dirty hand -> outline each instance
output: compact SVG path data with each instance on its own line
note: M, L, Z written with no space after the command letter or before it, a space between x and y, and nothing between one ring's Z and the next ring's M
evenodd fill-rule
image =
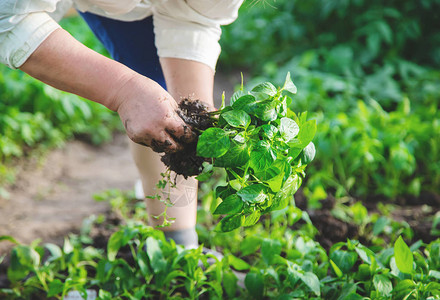
M137 143L151 147L155 152L174 152L182 149L184 144L189 142L195 139L195 135L179 116L176 112L177 104L170 94L163 89L160 85L146 77L137 74L128 80L117 93L114 100L116 105L115 109L119 115L130 139Z

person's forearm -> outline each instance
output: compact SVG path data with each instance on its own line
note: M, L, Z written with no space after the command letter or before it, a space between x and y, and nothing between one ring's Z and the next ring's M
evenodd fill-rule
M169 93L178 101L184 98L190 97L193 101L197 99L202 101L214 108L213 99L214 72L208 65L195 61L176 58L161 58L160 60Z
M84 46L63 29L57 29L44 41L20 68L21 70L38 79L58 89L73 93L90 100L100 103L113 110L117 110L119 103L115 101L115 97L119 90L132 78L137 74L126 66L105 57Z

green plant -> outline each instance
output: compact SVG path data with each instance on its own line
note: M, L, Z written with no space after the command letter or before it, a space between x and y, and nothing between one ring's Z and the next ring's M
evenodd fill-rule
M29 299L35 297L54 297L61 300L71 290L77 290L86 298L88 288L98 290L99 299L168 299L172 297L193 299L197 299L200 295L206 294L213 299L220 299L223 292L220 284L223 272L222 265L212 254L202 254L202 248L186 250L172 242L167 242L162 232L146 226L133 224L122 227L109 238L106 251L82 244L78 236L73 236L65 239L63 248L52 244L39 245L39 240L28 246L19 244L12 237L6 236L0 237L0 241L7 240L17 244L11 251L10 266L8 270L8 278L11 284L9 289L0 289L0 296L4 299ZM215 261L210 266L207 262L208 258Z
M214 214L226 215L221 221L218 228L222 231L229 231L242 226L250 226L255 224L263 213L283 209L288 203L301 184L305 166L314 159L315 149L312 140L316 131L316 124L314 120L306 121L307 113L298 116L287 108L293 100L282 92L296 93L296 88L290 78L288 73L282 88L277 88L267 81L256 86L248 94L241 89L232 96L230 106L224 106L218 111L214 113L220 117L213 127L207 129L200 135L197 145L197 155L206 158L212 158L214 167L225 168L227 175L227 186L217 187L216 196L223 200L215 210ZM212 173L212 165L208 165L203 173L196 178L204 179Z
M165 240L162 232L142 224L142 217L135 214L138 207L129 194L114 191L99 195L101 200L108 199L117 212L125 211L121 222L127 224L115 228L100 247L96 246L93 236L89 236L95 226L109 226L94 216L86 221L80 236L72 235L66 238L62 247L51 244L40 245L38 240L28 245L18 244L12 237L2 236L0 240L16 243L10 255L1 258L10 261L7 273L10 281L9 287L0 288L0 297L7 300L24 299L46 299L52 297L60 300L71 290L79 291L83 297L91 289L97 292L99 299L248 299L341 299L440 299L440 272L440 240L425 244L420 241L408 246L401 237L394 238L391 246L377 246L369 248L355 240L337 243L327 251L316 242L315 234L307 214L293 206L271 212L263 222L259 222L254 226L228 232L213 232L210 227L216 225L207 219L215 217L206 210L198 226L199 235L207 246L220 248L225 255L221 261L202 253L200 249L184 249L173 242ZM207 193L199 211L217 201ZM243 288L238 283L238 279L234 270L243 272Z
M251 77L250 86L255 82L267 81L282 84L285 72L291 72L299 91L291 108L295 111L311 111L318 121L317 146L320 151L309 169L310 175L304 184L312 192L321 186L326 193L341 196L371 197L382 196L392 198L418 195L427 191L435 192L439 182L438 152L439 147L438 130L439 119L438 110L440 95L438 87L440 83L439 62L439 33L432 30L436 17L428 12L439 7L439 0L429 0L416 3L389 2L354 0L328 2L320 0L304 1L279 0L243 6L236 22L224 28L221 42L223 49L219 65L234 68L246 68ZM364 100L366 108L360 108L359 99Z

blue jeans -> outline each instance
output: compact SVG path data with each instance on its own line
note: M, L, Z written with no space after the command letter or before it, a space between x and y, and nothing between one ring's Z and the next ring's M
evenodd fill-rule
M83 13L79 13L110 54L112 58L139 73L159 83L162 87L166 89L165 81L154 42L154 30L152 17L148 17L142 20L129 22L116 20L100 16L90 13Z

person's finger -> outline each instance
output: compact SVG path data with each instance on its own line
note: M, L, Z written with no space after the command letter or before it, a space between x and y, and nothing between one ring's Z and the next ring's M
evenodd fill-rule
M148 141L144 141L143 144L149 146L154 151L159 153L163 152L168 153L172 153L180 150L184 147L181 144L174 140L174 138L172 137L164 131L159 131L161 132L157 134L149 140Z
M167 123L165 129L168 134L173 137L176 142L180 143L189 143L195 140L197 136L192 130L191 127L183 121L175 111L170 118L167 118Z

